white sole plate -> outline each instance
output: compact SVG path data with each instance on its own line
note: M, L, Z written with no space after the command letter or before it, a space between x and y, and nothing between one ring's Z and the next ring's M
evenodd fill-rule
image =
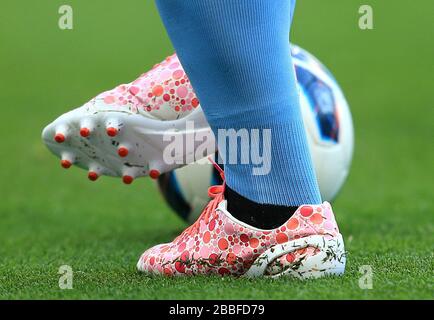
M50 124L43 130L42 137L45 143L52 153L62 159L61 163L64 168L68 168L73 164L89 171L89 179L95 180L102 175L118 177L123 177L125 183L131 183L134 178L150 175L154 180L161 174L172 170L187 164L188 159L187 154L195 151L199 142L193 142L192 151L186 148L186 136L191 133L188 129L187 122L194 125L194 133L213 137L207 140L207 147L210 151L215 152L215 141L210 128L200 108L183 118L177 120L165 121L146 117L142 115L126 112L107 110L89 112L89 109L84 106L63 115ZM176 150L182 150L175 155L176 161L168 162L164 157L164 150L175 138L184 143Z

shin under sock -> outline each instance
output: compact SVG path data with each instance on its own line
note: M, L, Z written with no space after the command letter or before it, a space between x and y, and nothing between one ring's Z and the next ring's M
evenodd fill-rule
M228 186L238 195L265 208L262 210L249 210L250 214L269 215L278 207L294 207L304 204L317 204L321 202L320 194L307 144L299 102L289 44L289 34L294 0L282 0L276 1L260 0L156 0L158 8L172 42L198 96L207 119L216 136L220 152L225 159L225 173ZM218 135L222 130L248 133L248 149L238 148L237 155L238 162L232 163L227 161L231 153L223 147L233 144L226 137L222 138ZM258 175L253 171L257 166L258 155L251 152L258 143L264 170ZM229 200L229 206L237 206L239 212L251 207L251 203L240 205L234 202L246 203L234 196L237 200ZM268 205L275 205L273 210L266 209ZM249 161L239 162L244 157Z

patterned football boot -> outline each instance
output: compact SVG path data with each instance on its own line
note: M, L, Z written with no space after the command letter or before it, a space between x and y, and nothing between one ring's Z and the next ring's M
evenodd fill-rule
M320 205L301 205L289 220L278 228L271 230L261 230L248 225L234 218L227 210L223 185L210 187L209 196L213 198L196 222L170 243L158 245L146 251L140 258L137 264L139 270L149 275L186 276L199 275L227 275L251 277L264 276L270 277L291 276L303 279L308 278L315 278L327 275L340 275L344 273L346 259L343 239L340 233L330 204L326 202Z
M195 160L192 156L199 144L211 153L215 152L215 140L201 109L200 104L186 75L176 55L173 55L131 83L121 85L112 90L102 93L81 107L62 115L44 129L42 135L44 142L51 151L61 159L61 167L68 168L74 164L88 171L88 178L93 181L102 175L122 177L125 184L131 183L135 177L150 176L155 179L162 173L167 172ZM165 147L177 143L175 154L167 161L164 153ZM187 142L187 135L190 141L192 132L202 137L199 141ZM207 137L205 145L202 140L203 136Z

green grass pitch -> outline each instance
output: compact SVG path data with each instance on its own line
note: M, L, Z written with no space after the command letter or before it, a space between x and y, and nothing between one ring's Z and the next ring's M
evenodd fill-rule
M432 84L434 43L432 39L433 21L428 13L434 11L434 2L427 0L392 5L380 0L299 1L293 27L293 42L312 52L329 67L340 83L351 105L355 124L356 146L351 175L334 205L349 255L346 274L342 277L303 282L291 279L267 280L249 280L226 278L199 278L170 279L148 278L135 272L135 262L143 250L157 243L169 241L185 228L185 224L169 210L149 179L140 179L130 186L123 185L119 179L103 178L96 183L87 182L85 171L75 168L65 171L60 168L58 161L42 144L40 136L42 128L60 114L80 105L98 93L122 82L128 82L173 52L153 2L145 0L109 1L105 0L33 1L1 1L0 8L0 127L1 146L0 169L0 298L9 299L29 298L103 298L186 299L190 298L267 299L389 299L434 299L433 228L433 103ZM358 7L368 3L374 8L374 30L361 31L358 27ZM74 10L74 30L58 29L58 8L67 2ZM75 273L73 290L59 290L58 267L64 264L71 265ZM359 267L370 264L373 270L373 289L359 289Z

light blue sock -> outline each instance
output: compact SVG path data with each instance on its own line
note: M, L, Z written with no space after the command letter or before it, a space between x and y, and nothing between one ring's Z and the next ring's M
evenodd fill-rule
M219 129L247 129L250 133L254 129L271 129L271 154L265 161L270 160L271 169L267 175L253 175L254 164L225 164L225 172L228 186L243 196L255 202L278 205L296 206L302 204L317 204L321 202L320 194L307 144L295 81L289 43L289 33L295 0L156 0L162 18L173 44L198 96L208 121L217 137ZM219 140L219 151L222 152L223 141Z

